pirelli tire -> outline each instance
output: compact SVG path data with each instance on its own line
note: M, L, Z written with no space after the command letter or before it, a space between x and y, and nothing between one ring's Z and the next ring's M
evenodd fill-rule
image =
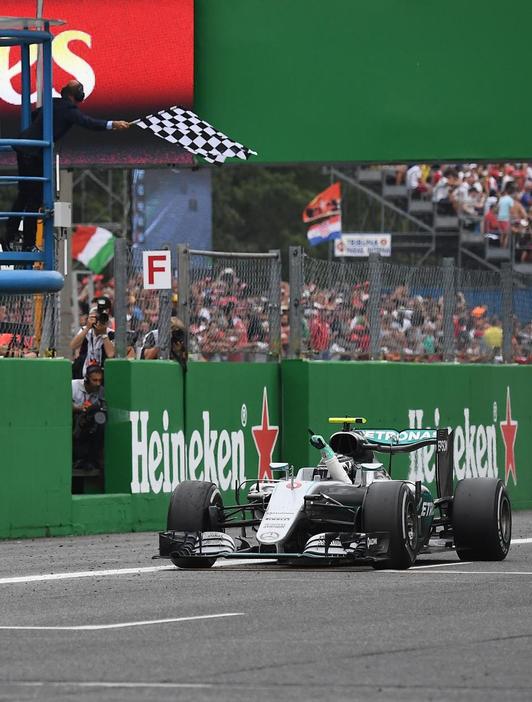
M369 486L363 504L363 531L368 532L388 532L389 536L388 552L389 557L383 560L375 561L372 566L376 569L407 569L414 563L419 549L419 536L417 512L413 492L404 481L376 481Z
M226 531L220 524L220 520L223 513L223 499L217 486L213 482L197 481L183 481L173 491L170 501L167 518L167 530L185 532ZM192 558L171 556L172 563L181 568L208 568L213 566L216 560L215 558Z
M456 552L460 560L480 561L491 560L495 561L506 559L511 543L512 517L510 498L503 482L496 478L475 478L461 480L457 483L454 495L452 511L452 522Z

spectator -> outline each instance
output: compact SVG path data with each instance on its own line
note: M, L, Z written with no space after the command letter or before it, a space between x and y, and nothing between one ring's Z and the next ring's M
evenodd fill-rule
M73 378L85 377L86 370L89 365L96 364L103 368L106 359L115 357L114 332L108 325L109 317L108 313L99 311L97 307L92 307L87 322L70 342L70 348L74 351L78 351L78 355L73 364Z
M455 214L456 208L453 195L454 191L459 184L459 176L457 170L448 167L444 172L442 177L438 181L433 190L432 197L438 214L445 215L450 215Z
M171 317L171 324L169 360L173 360L178 362L185 371L186 369L187 357L185 331L184 325L182 321L176 317ZM140 354L141 359L151 360L158 359L160 354L159 339L159 331L156 329L151 331L145 336Z
M421 166L417 165L413 165L407 170L406 177L406 183L407 189L413 198L420 198L424 196L430 196L432 188L430 184L427 182Z
M505 189L504 194L499 200L497 213L500 235L501 236L500 243L501 248L507 248L509 243L510 226L511 218L511 209L514 204L514 200L512 196L513 192L513 186L509 183Z

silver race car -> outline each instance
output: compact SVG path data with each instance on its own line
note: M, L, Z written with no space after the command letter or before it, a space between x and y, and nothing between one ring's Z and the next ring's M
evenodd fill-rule
M414 563L419 554L455 549L460 560L503 560L510 548L512 519L509 495L502 481L495 478L478 478L453 481L453 433L445 429L364 429L365 418L329 418L330 423L342 424L342 429L332 434L328 443L310 430L310 442L322 455L316 466L300 468L297 473L286 463L272 463L270 467L276 479L244 482L235 489L235 505L225 506L216 484L202 481L183 481L173 492L168 511L167 530L159 534L159 557L168 558L179 568L209 568L220 558L263 558L289 564L370 564L375 568L406 569ZM428 446L435 446L437 498L420 482L392 479L392 459L395 454L420 450Z

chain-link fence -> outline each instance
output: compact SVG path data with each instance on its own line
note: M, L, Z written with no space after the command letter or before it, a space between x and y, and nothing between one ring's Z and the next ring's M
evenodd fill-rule
M59 332L59 296L55 294L47 294L31 295L0 295L0 356L12 357L54 356Z
M187 328L189 357L202 360L261 361L280 358L280 323L281 265L280 254L277 250L266 254L227 253L190 250L183 246L179 250L179 315Z
M289 355L318 359L348 360L357 359L381 359L390 361L519 362L532 362L532 286L529 278L517 275L504 265L500 272L457 270L452 259L445 259L442 267L415 267L385 263L377 256L371 256L367 262L322 261L306 256L298 246L290 249L290 341L288 351Z
M532 363L532 278L513 271L508 264L503 264L500 272L457 269L449 258L439 267L404 266L389 263L375 255L362 262L314 259L304 254L300 247L291 247L289 254L289 281L281 281L281 261L279 253L251 254L197 251L182 245L172 252L172 290L144 290L142 267L142 250L117 239L113 276L95 276L89 271L77 271L72 278L73 321L72 338L77 332L95 297L110 297L116 328L115 344L118 357L140 358L143 345L158 346L157 358L170 358L177 316L181 323L189 358L212 361L262 361L284 357L343 360L381 359L391 361L509 362ZM52 356L58 343L61 311L59 294L41 295L5 295L0 297L0 356Z

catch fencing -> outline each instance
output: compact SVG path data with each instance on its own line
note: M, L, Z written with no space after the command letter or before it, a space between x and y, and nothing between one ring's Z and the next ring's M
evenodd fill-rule
M261 254L199 251L182 244L172 251L172 289L157 291L143 289L142 249L116 238L114 264L105 275L94 276L88 271L76 271L72 278L72 309L61 309L61 294L0 296L0 356L55 356L61 329L72 322L72 329L62 330L64 339L75 336L93 298L104 295L112 299L117 357L139 358L147 333L157 329L158 358L172 358L171 330L177 316L183 324L189 359L212 361L275 361L283 357L334 360L373 360L435 362L532 362L532 278L513 271L508 263L502 265L500 272L457 269L453 259L444 259L442 266L429 267L396 265L374 255L362 261L324 260L311 257L299 247L289 247L287 280L281 280L281 258L279 250ZM70 358L68 345L60 354Z
M480 362L532 362L532 290L530 278L513 273L509 265L503 264L500 272L467 270L455 268L454 259L444 259L443 266L430 267L408 266L386 263L376 254L364 262L327 261L311 258L299 247L291 247L289 252L290 306L290 337L288 353L292 357L329 360L357 360Z
M280 356L280 314L281 260L279 250L261 254L219 252L195 250L181 244L172 254L172 289L159 291L145 290L143 286L142 265L142 250L122 243L115 249L115 314L117 357L127 355L138 357L147 333L157 329L159 358L169 358L171 354L171 335L172 321L176 317L183 323L189 359L196 360L223 361L257 361L278 360Z
M54 356L59 333L60 303L59 294L24 295L0 295L0 356L9 357L45 357Z

